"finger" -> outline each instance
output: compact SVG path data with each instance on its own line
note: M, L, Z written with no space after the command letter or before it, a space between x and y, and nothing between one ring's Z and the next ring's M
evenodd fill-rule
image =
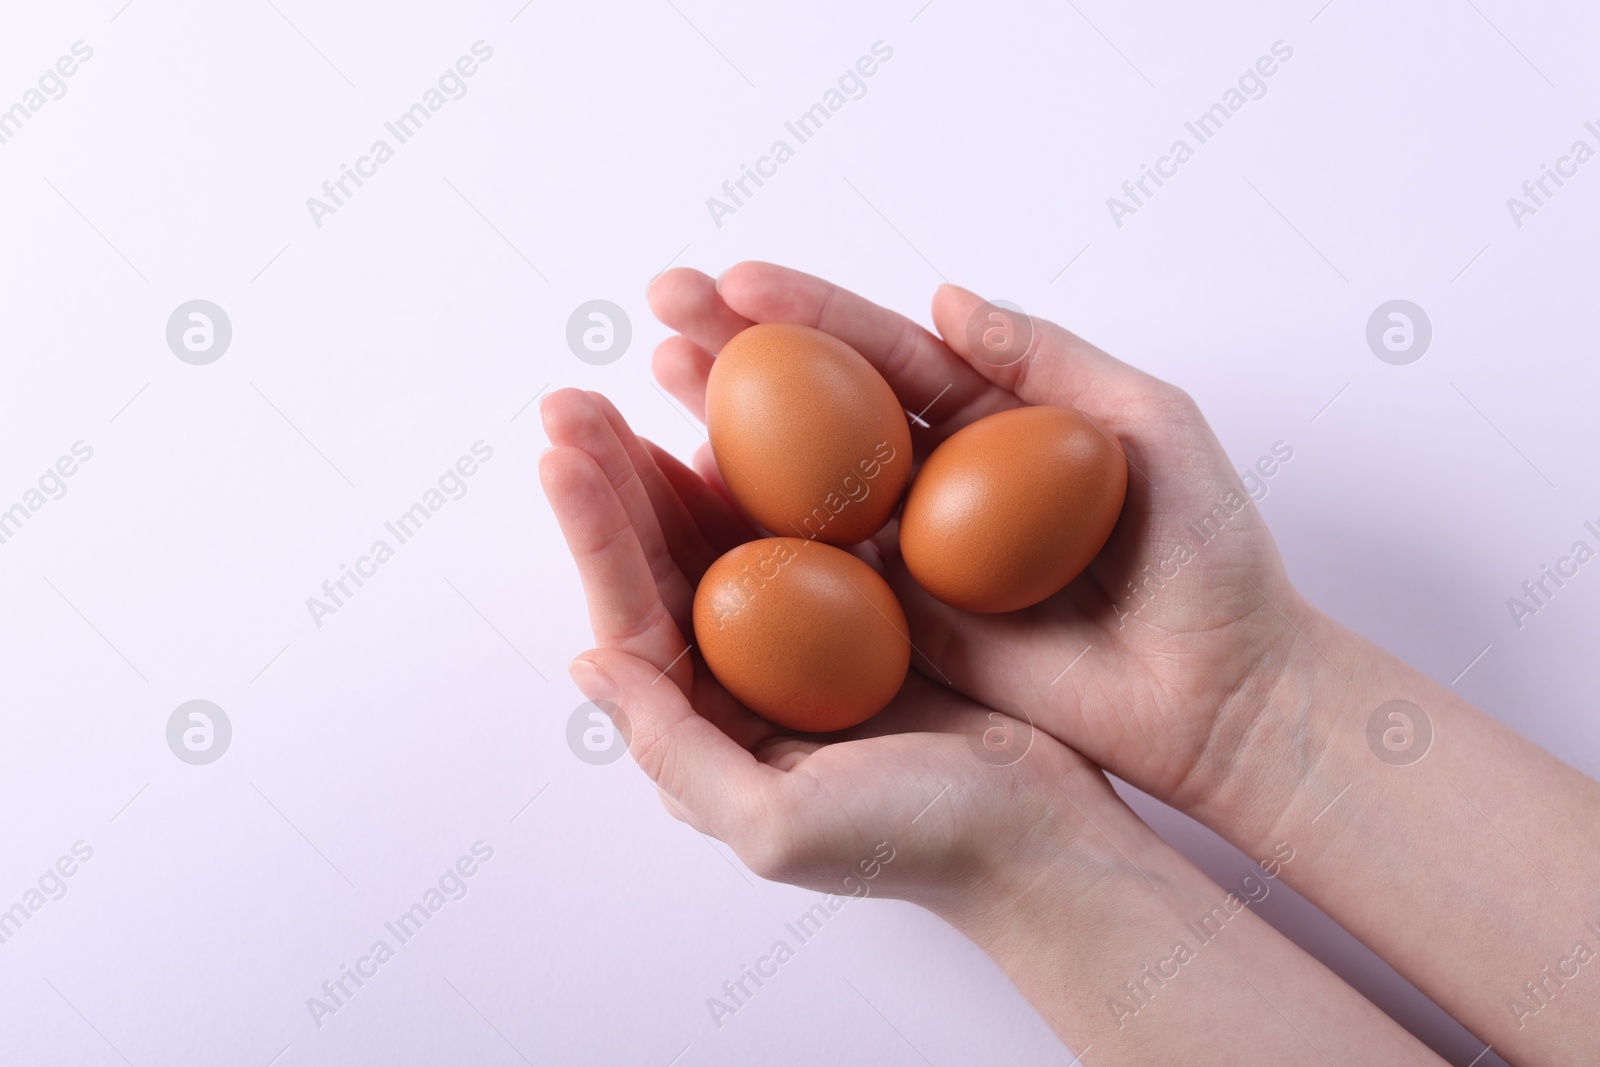
M703 424L705 420L705 400L707 384L714 357L703 348L681 335L673 335L660 343L654 351L652 362L653 373L659 383L678 400Z
M760 536L760 532L740 514L723 493L712 487L697 473L652 442L645 439L644 443L661 471L698 525L704 539L717 554ZM697 583L703 574L702 569L698 572L685 571L688 577Z
M670 551L654 502L631 458L595 397L578 389L562 389L545 398L540 408L546 431L553 445L577 448L589 454L604 474L633 527L636 541L648 566L651 585L681 629L687 623L694 593Z
M719 469L710 443L699 446L693 457L693 465L695 470L705 483L722 496L732 507L737 508L737 503Z
M749 320L732 310L717 291L716 282L706 274L689 268L672 268L653 280L647 291L647 298L652 311L661 322L711 353L718 352L734 335L752 324Z
M676 686L687 692L693 684L693 667L684 653L686 641L661 597L631 521L609 480L591 455L578 448L559 446L547 450L539 460L540 480L578 568L596 641L602 647L613 647L655 665L658 672L667 670Z
M683 596L686 584L669 550L657 493L663 487L650 484L653 462L638 444L618 411L599 394L564 388L541 402L541 413L548 436L554 445L578 448L588 453L606 476L635 528L636 536L668 608L675 608Z
M589 396L600 410L618 439L650 502L666 547L692 594L692 587L720 552L708 543L685 503L665 476L645 443L635 435L615 406L601 394L590 391ZM688 619L679 617L680 630Z
M1000 386L1011 390L1030 404L1072 405L1096 416L1126 459L1132 475L1151 489L1157 488L1152 476L1156 464L1178 454L1211 460L1223 454L1192 400L1182 390L1113 357L1052 322L1028 316L1033 336L1027 353L1020 359L1001 366L972 351L966 324L985 302L972 292L946 283L934 294L934 322L955 351Z
M874 365L889 383L905 409L936 425L956 420L956 425L1017 404L1015 400L951 351L942 340L913 321L820 278L767 263L749 261L733 266L717 281L717 288L727 305L745 317L761 322L791 322L818 328L850 344Z
M1033 335L1025 356L996 358L973 348L968 332L969 322L987 302L968 290L946 283L937 290L933 302L934 323L951 351L987 381L1031 404L1072 404L1114 423L1123 406L1139 389L1162 384L1159 380L1113 357L1048 320L1027 316Z
M719 509L722 521L736 523L741 530L748 529L722 498L696 475L658 449L634 436L619 414L601 397L585 394L583 398L603 412L607 410L628 440L639 449L640 459L634 467L651 471L663 483L659 489L677 509L677 519L668 519L667 526L680 539L698 545L689 561L690 570L676 567L678 579L691 589L688 600L692 605L692 586L718 552L705 541L691 516L656 464L658 454L679 473L680 480L691 483ZM545 463L551 464L553 472L547 479L547 488L560 520L572 508L580 509L598 525L610 514L611 526L620 530L613 513L621 504L614 494L610 500L605 500L604 488L610 485L596 457L586 452L580 454L591 462L576 464L579 475L593 482L605 481L605 486L586 486L599 501L579 497L576 504L570 504L562 494L571 490L561 479L560 467L570 459L559 453L574 451L570 446L553 449L541 463L541 476L546 477ZM750 745L768 737L775 728L740 705L714 684L695 689L696 702L708 710L708 716L741 744ZM687 610L673 621L682 640L666 645L672 657L664 661L655 653L659 645L643 654L660 666L666 666L671 680L687 692L691 690L697 677L692 659L684 654L683 640L692 640L692 610ZM638 538L638 524L628 517L633 538L608 533L602 528L589 534L597 540L613 537L624 543L606 546L621 562L615 582L640 581L636 574L632 580L626 576L635 570L632 560L624 549ZM636 621L613 624L609 629L597 622L594 628L600 644L615 644L646 624ZM590 594L591 616L604 607L590 587L583 561L579 559L580 573ZM577 402L573 397L563 397L555 403L572 404ZM576 557L582 547L569 538ZM653 607L646 598L639 598L647 611ZM652 587L647 582L636 585L637 589L648 590ZM636 605L630 611L637 618L642 610ZM647 474L640 477L648 484L653 479ZM709 679L709 673L702 666L700 673ZM625 641L616 647L630 647Z
M570 668L574 681L591 701L613 703L619 710L619 727L639 767L698 824L734 846L750 832L761 828L760 811L780 787L782 774L764 765L722 731L696 713L678 687L653 684L660 674L652 663L618 649L599 648L576 658Z

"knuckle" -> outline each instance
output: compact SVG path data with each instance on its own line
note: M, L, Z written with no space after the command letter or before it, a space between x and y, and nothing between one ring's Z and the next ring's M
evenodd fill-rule
M893 381L916 360L923 338L923 333L920 326L908 320L903 324L895 340L883 357L879 370L884 379Z
M778 882L792 882L799 868L795 850L791 844L787 834L775 828L770 828L751 839L746 839L738 851L749 869L763 879Z
M673 798L671 794L663 788L658 788L658 796L663 807L672 818L681 823L692 825L687 813L679 802Z
M660 632L677 633L676 624L666 606L660 599L656 598L642 615L627 623L616 627L607 633L613 646L624 647Z
M654 725L651 725L637 732L630 739L630 748L637 763L650 779L660 785L668 769L670 747L666 744L667 733Z
M805 866L805 853L794 833L793 824L778 813L749 806L741 813L736 832L730 835L736 851L749 869L763 879L778 882L795 883Z
M1135 413L1142 421L1158 421L1187 423L1200 416L1200 408L1192 395L1180 387L1164 381L1155 380L1137 406L1140 410Z
M1178 386L1168 383L1163 383L1161 393L1162 401L1176 413L1188 416L1197 415L1200 411L1198 403L1190 393Z

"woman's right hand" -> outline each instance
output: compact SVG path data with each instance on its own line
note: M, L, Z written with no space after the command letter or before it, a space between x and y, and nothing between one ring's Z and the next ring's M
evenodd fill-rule
M937 335L816 278L764 264L734 266L717 282L690 270L669 271L651 289L652 307L679 334L656 351L657 376L692 410L700 411L713 351L751 321L790 321L818 327L848 342L880 369L905 407L933 424L912 434L920 452L984 414L1022 404L1070 403L1100 418L1120 439L1130 465L1128 499L1116 531L1088 571L1056 596L1024 612L991 616L956 612L923 593L895 557L892 532L878 538L887 576L904 605L925 670L986 705L1018 705L1044 731L1258 856L1285 839L1301 851L1283 877L1509 1061L1584 1064L1600 1028L1600 999L1552 995L1529 978L1571 970L1574 940L1597 930L1592 888L1600 877L1600 787L1465 700L1310 608L1290 584L1270 535L1215 437L1188 396L1037 318L1027 357L997 366L969 342L968 323L987 312L980 298L947 284L933 298Z

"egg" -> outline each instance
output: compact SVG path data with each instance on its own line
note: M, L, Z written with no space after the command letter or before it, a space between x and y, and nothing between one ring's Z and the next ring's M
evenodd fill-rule
M905 679L910 659L909 632L901 605L885 581L866 563L839 548L802 538L777 537L751 541L730 550L711 564L697 587L693 609L694 632L701 656L717 680L740 702L774 723L799 731L826 732L848 728L870 718L891 701Z
M1074 407L1034 406L1013 409L985 417L955 432L927 456L907 495L899 529L900 549L909 572L924 589L946 604L971 612L1007 612L1031 606L1055 594L1086 568L1108 540L1121 512L1127 485L1127 461L1115 437L1095 419Z
M880 529L894 512L913 472L908 419L889 385L869 362L846 343L822 331L797 324L765 323L746 328L729 341L714 360L706 389L706 427L718 468L736 501L758 524L776 535L801 537L841 545L862 541Z

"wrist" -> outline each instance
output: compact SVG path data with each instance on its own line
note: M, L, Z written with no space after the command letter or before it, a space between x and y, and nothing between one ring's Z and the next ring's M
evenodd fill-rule
M1252 905L1266 899L1274 880L1294 855L1278 851L1220 887L1168 846L1114 795L1100 774L1086 771L1062 782L1062 804L1042 820L1041 835L1008 875L986 882L975 903L935 910L990 956L1070 1048L1106 1065L1215 1061L1253 1066L1305 1061L1306 1040L1351 1062L1437 1063L1426 1050L1252 913ZM1241 1048L1239 1034L1259 1035ZM1292 1017L1296 1030L1281 1025Z
M1021 844L981 868L981 874L957 897L926 905L1006 967L1006 960L1027 955L1047 933L1054 938L1064 929L1082 928L1085 937L1106 936L1110 914L1134 884L1149 891L1142 872L1156 865L1150 853L1168 848L1125 804L1097 768L1086 766L1058 776L1043 790L1048 802Z
M1275 842L1295 858L1282 877L1510 1061L1569 1062L1573 1051L1590 1046L1600 1012L1591 1000L1560 996L1571 978L1561 961L1573 957L1572 944L1592 932L1597 865L1591 843L1600 813L1600 788L1435 681L1317 612L1295 619L1296 647L1250 703L1240 703L1219 721L1219 731L1236 739L1232 761L1183 809L1248 853L1261 855Z
M1332 745L1336 727L1364 697L1356 692L1356 680L1372 683L1376 658L1383 654L1294 594L1269 614L1283 630L1283 639L1265 650L1249 679L1218 709L1204 773L1195 775L1171 798L1173 805L1248 850L1276 840L1285 813L1312 804L1318 809L1337 795L1338 765L1350 754Z

